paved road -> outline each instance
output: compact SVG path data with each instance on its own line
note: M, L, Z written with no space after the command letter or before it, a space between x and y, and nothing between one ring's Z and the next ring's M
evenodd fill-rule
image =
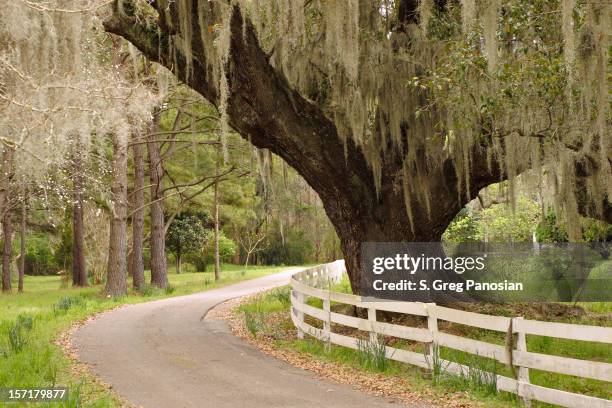
M348 386L335 384L316 377L313 373L289 365L265 354L231 334L224 322L216 319L201 320L202 316L214 306L229 299L247 295L288 283L290 274L298 269L293 269L280 273L200 293L123 307L99 316L79 329L72 338L80 359L89 364L94 372L130 402L146 408L160 407L177 408L183 407L216 408L317 408L322 407L345 408L388 408L401 406L383 399L364 394Z

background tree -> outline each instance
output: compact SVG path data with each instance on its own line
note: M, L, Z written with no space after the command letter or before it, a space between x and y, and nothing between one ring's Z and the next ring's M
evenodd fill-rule
M265 231L258 229L252 230L245 230L238 240L239 243L246 254L244 264L245 271L248 267L251 256L255 253L263 249L263 243L266 237Z
M191 252L197 251L201 251L206 237L206 230L204 224L208 217L204 214L194 214L186 212L176 216L170 225L167 235L166 240L168 247L175 255L176 269L176 273L180 273L182 256Z
M129 268L130 272L129 275L132 276L134 290L142 291L145 285L144 268L143 242L144 236L144 209L145 204L144 191L145 187L144 182L144 166L143 141L141 137L136 137L132 146L134 174L134 178L132 196L132 205L133 209L132 216L132 248Z
M71 156L72 162L71 172L73 183L73 202L72 225L73 231L72 235L73 239L72 250L73 248L72 261L72 282L74 286L87 286L88 284L85 256L84 229L84 206L83 195L84 167L82 161L82 157L84 148L80 143L76 142Z
M12 226L10 210L10 196L11 182L13 175L14 146L4 144L3 148L2 163L0 179L0 213L2 216L3 259L2 264L2 292L11 292L11 274L10 267L12 247Z
M158 142L156 132L158 128L157 123L159 120L159 113L154 113L154 120L151 128L152 130L147 143L148 161L148 167L150 182L150 198L151 202L150 207L150 221L151 231L150 235L151 251L151 284L164 289L167 285L167 267L165 253L164 201L162 180L163 172Z
M20 195L21 195L20 222L20 249L18 263L18 292L22 293L24 289L25 261L26 259L26 247L27 225L28 203L28 192L27 185L22 181Z
M111 189L112 198L112 207L109 242L109 250L107 272L106 293L111 296L119 296L127 294L126 280L127 272L127 205L127 135L116 134L112 136L113 146L113 158L112 173L113 175Z

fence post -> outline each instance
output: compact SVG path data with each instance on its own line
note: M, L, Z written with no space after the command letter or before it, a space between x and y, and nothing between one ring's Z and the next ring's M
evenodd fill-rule
M526 389L525 385L530 384L529 371L528 367L520 367L519 365L517 373L517 393L527 407L531 407L531 401L526 393ZM512 351L527 351L526 336L524 332L518 331L515 328L519 326L515 323L518 321L523 320L523 317L516 317L512 319L512 328L515 333L515 344L516 348ZM514 367L514 363L512 360L511 363Z
M437 363L439 359L439 350L437 341L438 325L437 317L435 313L435 303L426 303L425 306L428 318L427 319L428 330L432 333L432 341L428 347L428 358L431 370L434 371Z
M297 303L301 304L300 305L304 304L305 300L305 296L304 294L300 292L294 291L295 295L295 299ZM302 311L295 309L296 311L297 320L301 323L305 322L304 321L304 314ZM304 332L298 327L297 331L297 335L298 339L304 339Z
M326 318L323 322L323 327L324 335L326 338L326 349L329 350L331 343L331 305L329 291L327 298L323 298L323 309L325 313Z
M368 320L371 322L375 322L377 321L376 314L376 309L369 306L368 311ZM375 332L373 327L371 327L371 330L369 334L371 344L372 343L377 343L378 339L376 332Z

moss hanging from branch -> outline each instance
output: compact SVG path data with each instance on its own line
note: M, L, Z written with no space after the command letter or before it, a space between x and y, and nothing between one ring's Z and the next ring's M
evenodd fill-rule
M246 41L249 27L242 25L242 39L231 39L231 18L235 6L247 20L253 21L254 32L272 64L302 96L318 104L334 124L345 143L352 141L363 152L378 192L383 184L385 163L401 156L407 216L414 223L414 204L430 209L432 197L426 181L432 171L451 159L455 170L458 195L473 197L474 155L483 153L489 168L510 179L510 191L516 177L530 167L544 168L556 181L566 203L576 202L574 195L578 182L574 163L596 161L584 177L600 212L602 202L611 197L609 109L607 102L606 80L609 43L609 5L560 0L533 2L526 0L466 0L440 8L431 0L421 0L416 11L420 17L396 31L394 2L345 0L226 1L197 1L199 35L217 91L223 136L228 133L228 59L231 41ZM178 0L178 4L168 2L167 21L176 10L180 40L174 44L188 59L186 73L190 77L192 52L193 0ZM568 215L578 206L568 203ZM569 80L574 65L576 81Z

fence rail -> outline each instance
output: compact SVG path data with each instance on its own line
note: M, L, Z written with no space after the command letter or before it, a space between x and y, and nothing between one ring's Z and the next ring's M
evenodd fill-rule
M291 317L301 339L306 334L323 341L358 350L361 341L357 338L332 332L332 323L357 329L369 333L370 341L376 342L379 334L424 343L429 351L421 353L386 346L387 358L431 370L435 361L446 371L453 374L463 374L475 369L458 363L441 359L439 355L439 346L497 360L501 364L511 365L516 373L516 378L481 372L494 378L498 390L517 394L527 405L534 400L571 408L580 407L601 407L612 408L611 400L563 391L531 384L529 377L529 368L556 373L611 382L612 378L612 364L531 352L527 350L526 335L534 335L591 342L612 343L612 328L540 321L481 314L444 307L429 303L363 300L360 296L335 292L330 290L331 285L340 281L345 270L344 261L338 261L305 270L293 275L291 279L292 294L291 298L292 306ZM445 321L509 334L504 346L454 335L437 330L439 321ZM395 312L427 318L427 328L403 326L377 321L377 311ZM331 312L331 302L351 305L368 310L368 319ZM322 328L315 327L305 322L304 315L323 321ZM323 303L322 309L306 304L309 297L321 299Z

